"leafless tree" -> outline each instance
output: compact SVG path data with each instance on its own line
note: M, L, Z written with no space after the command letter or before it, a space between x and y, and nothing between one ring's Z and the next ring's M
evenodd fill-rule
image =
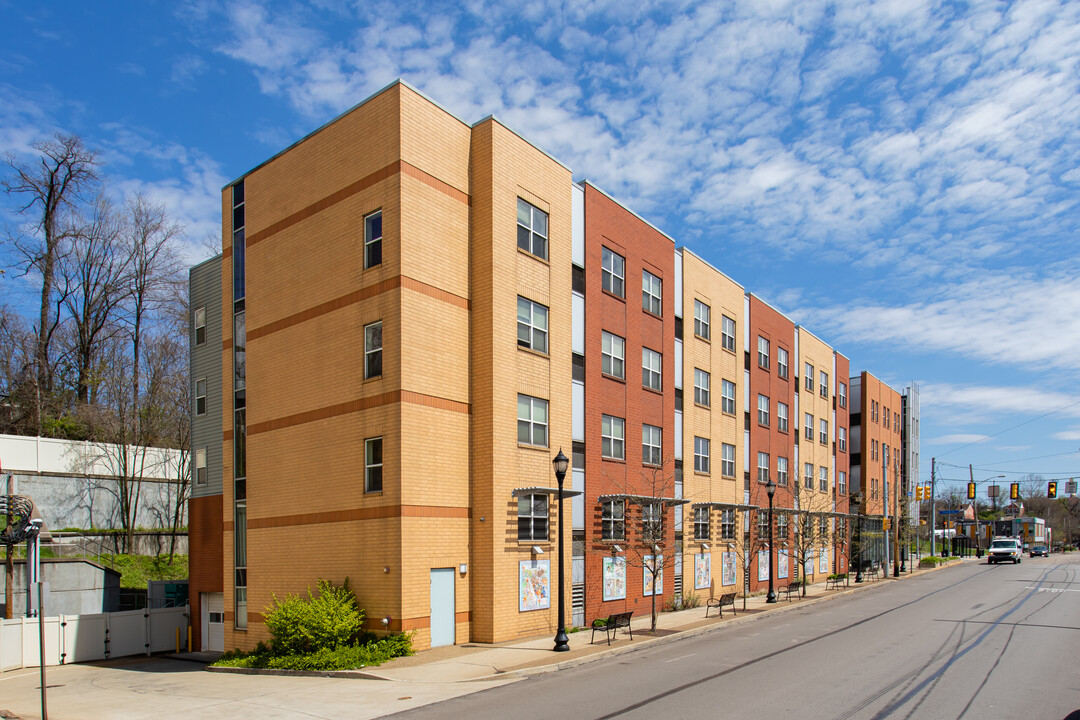
M831 494L824 492L817 492L795 479L792 489L796 507L791 516L793 534L790 541L790 554L796 565L793 577L797 578L807 564L815 558L817 552L823 552L831 545L833 538L832 523L832 514L833 506ZM800 589L801 595L805 597L807 584L803 583Z

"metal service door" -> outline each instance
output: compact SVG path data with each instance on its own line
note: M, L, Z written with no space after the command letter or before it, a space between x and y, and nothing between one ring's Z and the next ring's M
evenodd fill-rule
M455 593L454 568L442 568L430 570L430 599L431 607L430 620L431 642L432 647L455 644Z
M224 593L201 593L202 634L202 650L224 652Z

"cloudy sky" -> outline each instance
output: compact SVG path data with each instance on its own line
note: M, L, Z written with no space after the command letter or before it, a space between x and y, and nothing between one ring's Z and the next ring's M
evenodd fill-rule
M898 390L914 380L922 387L924 477L929 478L931 456L939 457L945 479L966 480L970 462L978 480L993 474L1080 477L1080 88L1080 2L936 3L913 1L618 2L610 0L439 3L324 0L273 3L192 1L105 3L0 1L0 149L20 155L54 131L80 134L101 156L114 193L142 190L166 203L187 230L192 262L208 256L205 239L220 228L220 187L400 76L467 122L494 115L634 210L849 356L854 370L869 369ZM28 289L10 274L0 280L4 302Z

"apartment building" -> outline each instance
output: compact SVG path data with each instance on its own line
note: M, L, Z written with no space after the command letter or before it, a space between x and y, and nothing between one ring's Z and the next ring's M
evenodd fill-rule
M851 531L850 514L851 510L849 502L851 465L850 461L853 450L851 437L852 429L850 421L850 360L838 351L834 351L834 375L836 379L835 394L833 401L836 430L836 446L834 457L836 474L835 501L835 515L833 525L833 565L835 573L846 573L848 568Z
M894 531L898 510L902 445L901 395L869 372L864 371L859 375L850 378L851 399L850 418L852 429L854 450L851 456L851 494L861 499L861 505L857 508L853 499L851 511L861 515L860 532L864 560L877 561L891 561L891 531Z

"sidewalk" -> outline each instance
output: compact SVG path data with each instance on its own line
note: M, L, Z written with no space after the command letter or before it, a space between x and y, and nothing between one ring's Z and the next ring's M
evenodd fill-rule
M722 619L713 608L706 619L704 606L676 612L658 613L656 634L650 634L650 615L635 616L631 622L633 640L625 630L619 630L609 646L600 632L591 643L592 631L587 629L569 634L569 652L554 653L553 635L494 644L469 643L423 651L413 656L398 658L370 670L318 673L324 675L418 683L479 681L514 675L526 676L572 667L655 644L670 642L687 637L714 632L728 626L754 621L763 616L802 608L831 599L933 571L929 569L915 569L895 579L891 577L855 584L851 578L847 587L825 590L825 582L807 586L805 598L792 593L790 601L781 595L776 604L768 605L764 594L747 598L744 612L742 598L737 598L734 615L730 607L725 606ZM214 667L213 672L258 672Z

